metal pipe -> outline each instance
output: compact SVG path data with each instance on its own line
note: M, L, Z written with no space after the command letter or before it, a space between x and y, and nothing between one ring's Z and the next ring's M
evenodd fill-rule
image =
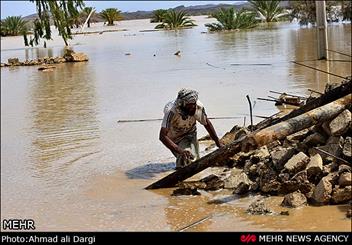
M248 101L250 110L250 114L251 126L250 131L254 130L253 129L253 120L252 109L252 105L251 101L248 94L247 96L246 94L246 97Z

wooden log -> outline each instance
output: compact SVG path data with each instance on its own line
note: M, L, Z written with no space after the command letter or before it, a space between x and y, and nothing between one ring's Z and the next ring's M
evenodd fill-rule
M349 94L337 100L318 108L309 111L296 117L287 120L263 129L258 131L254 132L244 139L242 146L242 151L246 151L260 147L274 141L283 139L287 136L322 122L328 121L332 119L342 112L345 108L351 104L352 100L351 94Z
M207 155L199 159L187 166L176 171L154 183L145 188L148 189L152 189L167 188L175 186L178 182L182 181L207 168L214 165L219 162L225 161L227 159L240 151L241 149L240 139L222 147Z
M150 189L167 188L175 186L179 182L184 180L209 167L225 161L230 157L239 152L257 148L258 147L269 143L275 140L284 138L289 135L309 127L320 121L326 121L332 119L346 108L351 102L351 94L346 96L324 106L315 109L297 117L280 123L259 131L256 131L225 146L220 148L209 154L199 159L187 166L176 171L154 183L145 188Z
M307 102L306 104L297 109L292 111L288 114L282 117L269 120L265 120L257 124L255 127L257 130L262 129L268 127L297 116L302 114L315 108L322 106L338 99L346 95L351 93L352 89L352 80L350 80L333 89L329 91L317 98Z

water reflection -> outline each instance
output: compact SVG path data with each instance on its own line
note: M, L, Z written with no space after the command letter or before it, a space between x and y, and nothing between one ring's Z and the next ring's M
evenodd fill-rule
M34 47L32 48L28 48L24 50L25 52L25 60L32 60L45 57L54 57L56 53L59 53L56 55L60 55L64 52L62 51L56 52L53 48L44 48Z
M351 61L352 60L335 53L329 53L329 61L320 60L316 60L316 56L317 50L315 29L311 28L309 29L302 29L298 31L295 31L295 34L289 43L291 51L293 49L293 59L309 66L315 67L321 70L342 76L347 76L351 74ZM323 91L327 82L340 82L342 79L338 77L331 75L305 67L294 64L291 64L290 68L290 72L293 76L296 86L305 85L314 90ZM331 26L328 30L329 49L337 51L343 50L349 54L351 51L351 36L345 34L351 32L351 25L341 25L337 26ZM340 39L336 39L337 35L339 35ZM346 60L345 63L341 61Z
M33 135L31 156L33 165L32 164L33 176L44 179L49 183L58 185L68 177L67 173L73 170L76 164L88 163L89 157L99 152L96 147L99 136L99 129L97 117L94 73L87 69L87 63L77 63L75 64L64 64L57 66L54 72L42 73L36 73L35 82L31 91L31 103L33 106L33 126L31 131Z

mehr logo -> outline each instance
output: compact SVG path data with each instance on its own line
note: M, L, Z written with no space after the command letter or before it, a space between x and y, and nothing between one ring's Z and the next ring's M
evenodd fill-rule
M249 234L245 235L244 234L240 236L240 239L242 243L256 242L257 238L256 240L256 235L252 234L253 235Z
M34 221L35 220L29 219L4 219L2 222L2 226L3 230L35 230Z

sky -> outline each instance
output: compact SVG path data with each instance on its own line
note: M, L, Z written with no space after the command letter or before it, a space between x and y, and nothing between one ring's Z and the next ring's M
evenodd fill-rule
M244 1L85 1L86 6L91 7L95 7L98 12L106 8L111 8L109 7L117 8L123 12L128 12L140 10L153 10L161 8L165 8L165 9L179 6L180 5L190 6L208 4L212 4L227 3L232 4L237 2L239 3ZM5 1L1 0L1 20L9 16L25 16L36 13L35 7L35 3L30 2L29 0L25 1Z

